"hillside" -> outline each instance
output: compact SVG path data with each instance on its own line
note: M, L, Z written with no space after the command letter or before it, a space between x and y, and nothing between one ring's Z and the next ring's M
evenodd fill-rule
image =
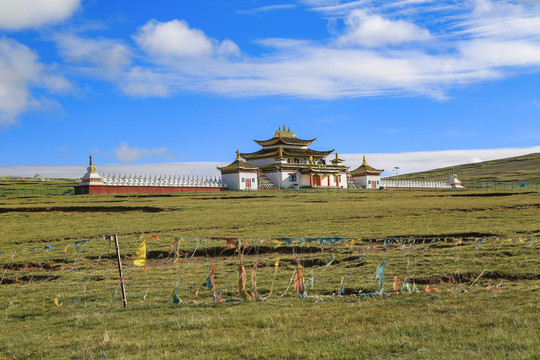
M508 182L531 183L540 183L540 152L521 156L460 165L453 167L455 171L462 183L491 182ZM452 171L452 167L446 167L427 171L400 175L399 179L418 179L447 181Z

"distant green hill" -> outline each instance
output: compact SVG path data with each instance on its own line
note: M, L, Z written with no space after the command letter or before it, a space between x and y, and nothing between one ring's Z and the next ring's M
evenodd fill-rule
M488 182L508 182L531 183L540 183L540 153L533 153L533 154L469 164L454 166L454 170L461 182L465 184L469 183ZM452 166L439 169L400 175L399 179L418 179L448 181L452 171Z

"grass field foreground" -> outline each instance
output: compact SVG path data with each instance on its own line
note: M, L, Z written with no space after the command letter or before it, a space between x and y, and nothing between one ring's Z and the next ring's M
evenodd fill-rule
M469 192L399 192L222 194L161 197L35 197L2 199L0 206L1 231L0 246L1 293L0 358L102 359L223 358L352 359L363 358L444 359L496 358L537 359L540 352L538 297L538 271L540 264L538 236L538 193L528 192L479 193ZM112 242L97 236L119 233L129 306L124 310L119 292L113 297L119 282ZM245 265L246 290L252 291L251 277L255 263L259 301L239 302L239 263ZM279 243L269 237L339 236L351 237L331 246L304 242ZM141 233L159 237L147 239L148 269L133 266L133 254L143 239L136 236ZM307 297L301 299L290 282L299 264L303 266ZM248 247L242 252L211 236L245 236ZM216 303L205 283L213 264L215 268L215 287L221 297L232 302ZM361 296L379 290L375 276L384 259L385 267L383 289L387 296ZM172 246L176 234L184 237L177 258ZM174 288L184 304L172 304ZM419 292L408 292L414 284ZM395 276L399 294L394 291ZM426 287L440 291L425 292Z

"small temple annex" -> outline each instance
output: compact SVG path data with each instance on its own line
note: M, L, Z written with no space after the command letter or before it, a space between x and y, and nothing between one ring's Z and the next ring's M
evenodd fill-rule
M221 172L221 178L167 176L169 177L117 176L100 177L91 157L86 173L81 179L81 183L75 186L75 194L120 194L135 193L158 194L186 192L233 190L258 190L283 188L348 188L371 189L406 188L427 188L450 189L463 187L454 172L448 182L437 181L381 179L381 174L384 170L374 168L368 165L364 155L362 164L357 168L349 172L349 167L344 165L344 160L340 158L337 152L331 156L335 149L323 151L314 150L309 147L316 139L305 140L297 138L294 132L284 127L276 131L273 137L267 140L253 140L262 148L256 152L246 153L236 152L236 159L228 165L216 168Z

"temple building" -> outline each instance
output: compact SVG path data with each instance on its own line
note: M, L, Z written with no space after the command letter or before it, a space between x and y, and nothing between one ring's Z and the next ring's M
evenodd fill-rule
M362 165L350 173L354 183L363 188L372 189L377 189L381 188L381 174L385 169L379 170L374 168L367 164L364 155Z
M237 156L235 161L224 167L218 167L222 174L222 179L228 190L258 190L258 167L249 165L241 159L239 151L237 149Z
M134 193L151 194L167 194L189 192L233 190L258 190L282 188L318 188L391 189L405 188L412 189L441 189L464 188L453 171L449 182L437 181L393 179L391 178L381 179L381 174L384 170L377 169L367 164L365 156L361 165L351 173L337 153L333 156L334 149L323 151L314 150L308 147L317 139L306 140L297 138L290 128L280 127L269 140L253 140L262 147L258 151L247 153L236 152L236 159L226 166L216 168L221 172L221 178L187 176L145 176L117 175L99 176L91 155L87 172L82 176L81 182L74 187L74 194L130 194Z
M253 140L263 148L253 153L243 153L237 152L237 160L225 167L218 168L222 173L223 182L230 189L257 189L257 182L263 177L269 179L278 188L323 187L347 188L347 167L343 165L344 160L340 159L337 153L332 161L327 161L327 157L335 150L319 151L308 148L316 139L305 140L297 138L293 131L284 127L277 130L272 138L267 140ZM256 174L255 178L252 174Z

